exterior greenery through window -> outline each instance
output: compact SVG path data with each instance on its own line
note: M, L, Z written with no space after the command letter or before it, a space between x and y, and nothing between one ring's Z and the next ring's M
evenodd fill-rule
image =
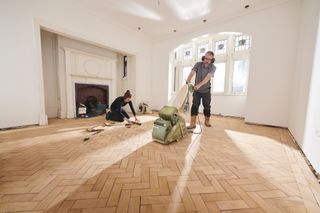
M168 70L175 70L169 76L169 80L173 85L169 86L173 90L168 93L173 93L183 86L187 77L193 66L198 61L200 61L202 56L209 50L213 50L216 58L215 65L217 68L214 78L211 82L212 84L212 91L214 94L227 95L245 95L247 88L247 81L249 69L249 61L251 42L250 36L238 33L221 33L211 36L205 36L194 39L189 43L180 46L171 53L170 58L170 66L174 66Z

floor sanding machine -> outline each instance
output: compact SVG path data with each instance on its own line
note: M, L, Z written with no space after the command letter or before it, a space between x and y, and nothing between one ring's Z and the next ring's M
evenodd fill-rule
M154 125L152 133L152 137L154 141L164 144L168 144L172 142L176 141L182 138L186 135L187 131L185 119L187 114L190 114L190 95L193 91L193 85L189 84L183 86L176 96L169 101L168 105L163 107L159 112L159 118L154 121Z

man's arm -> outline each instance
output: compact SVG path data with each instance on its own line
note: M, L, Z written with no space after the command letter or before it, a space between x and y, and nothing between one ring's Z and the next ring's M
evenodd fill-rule
M194 86L194 90L198 90L199 88L205 84L210 81L213 76L213 74L212 73L208 73L207 75L201 82Z
M192 71L190 72L188 77L186 81L188 82L186 83L190 83L191 80L196 73L194 70L190 70Z

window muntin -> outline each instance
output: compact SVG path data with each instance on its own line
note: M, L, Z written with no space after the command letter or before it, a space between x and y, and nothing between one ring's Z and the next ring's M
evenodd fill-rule
M177 90L177 79L176 81L177 77L177 68L175 65L174 70L173 74L174 72L173 77L173 92L176 92Z

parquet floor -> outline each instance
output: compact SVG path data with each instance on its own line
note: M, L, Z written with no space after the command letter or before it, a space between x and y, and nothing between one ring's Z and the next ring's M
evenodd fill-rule
M0 212L12 212L16 211L35 212L161 212L250 212L254 213L265 212L320 212L320 187L295 144L292 141L286 129L244 124L243 120L234 118L212 117L213 128L203 127L202 134L189 134L181 141L166 146L151 141L151 134L154 116L142 116L143 125L126 128L122 126L104 127L104 131L94 135L85 131L89 127L105 122L103 117L88 119L60 120L50 120L50 125L46 126L0 131ZM82 139L89 137L86 142Z

